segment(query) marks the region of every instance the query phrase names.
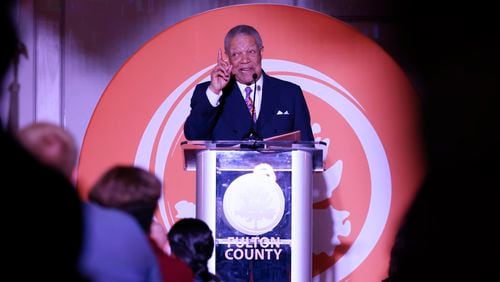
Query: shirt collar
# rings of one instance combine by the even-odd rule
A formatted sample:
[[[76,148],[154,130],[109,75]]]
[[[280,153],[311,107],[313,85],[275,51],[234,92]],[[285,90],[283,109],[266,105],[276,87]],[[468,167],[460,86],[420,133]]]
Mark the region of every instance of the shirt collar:
[[[255,83],[253,83],[249,85],[244,84],[237,81],[236,82],[239,88],[244,98],[245,96],[245,88],[248,86],[252,88],[252,96],[254,92]],[[262,89],[263,79],[263,75],[261,75],[261,76],[257,81],[257,87],[259,91],[255,94],[257,94],[261,93]]]

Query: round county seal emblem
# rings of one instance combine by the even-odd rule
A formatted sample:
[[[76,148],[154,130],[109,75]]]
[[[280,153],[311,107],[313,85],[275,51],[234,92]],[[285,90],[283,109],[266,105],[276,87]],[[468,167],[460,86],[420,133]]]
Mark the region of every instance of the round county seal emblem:
[[[239,176],[228,186],[223,198],[223,209],[224,215],[231,226],[242,233],[250,235],[260,235],[272,230],[280,221],[284,214],[285,200],[283,193],[279,185],[275,182],[276,180],[272,167],[266,164],[260,164],[255,167],[253,172]]]

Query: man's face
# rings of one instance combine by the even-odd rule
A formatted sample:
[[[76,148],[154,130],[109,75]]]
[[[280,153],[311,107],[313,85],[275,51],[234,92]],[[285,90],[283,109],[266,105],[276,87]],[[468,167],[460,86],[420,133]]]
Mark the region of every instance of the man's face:
[[[246,84],[250,84],[254,82],[253,77],[253,73],[257,74],[258,79],[260,77],[262,72],[261,63],[263,50],[258,47],[255,40],[252,36],[244,34],[237,34],[230,42],[228,58],[232,66],[232,72],[238,82]]]

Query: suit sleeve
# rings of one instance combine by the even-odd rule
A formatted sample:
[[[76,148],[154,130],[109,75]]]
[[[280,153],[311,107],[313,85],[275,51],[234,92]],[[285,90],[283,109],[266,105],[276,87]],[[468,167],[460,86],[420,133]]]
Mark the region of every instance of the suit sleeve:
[[[184,134],[187,140],[212,140],[212,131],[217,121],[218,114],[221,107],[213,107],[210,103],[206,95],[206,91],[208,87],[209,83],[203,83],[198,85],[197,85],[192,96],[190,106],[191,108],[190,113],[184,125]]]
[[[300,87],[297,87],[297,93],[296,97],[295,102],[296,113],[294,123],[294,130],[300,130],[301,134],[301,141],[314,141],[314,137],[312,132],[310,114],[304,95]]]

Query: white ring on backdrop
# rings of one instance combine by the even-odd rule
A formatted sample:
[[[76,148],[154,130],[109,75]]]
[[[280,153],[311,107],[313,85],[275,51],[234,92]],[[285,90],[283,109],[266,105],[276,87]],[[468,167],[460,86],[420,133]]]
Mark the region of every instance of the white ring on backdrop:
[[[366,219],[357,238],[352,244],[347,252],[333,265],[328,270],[334,270],[335,276],[335,281],[339,281],[355,270],[367,257],[374,248],[384,229],[390,210],[392,185],[389,164],[383,145],[377,133],[363,112],[363,107],[344,87],[326,75],[314,69],[301,64],[283,60],[263,59],[263,68],[268,72],[285,72],[290,75],[276,75],[276,77],[296,83],[305,91],[317,97],[334,109],[343,117],[353,130],[360,142],[367,159],[370,176],[371,189],[369,206]],[[175,136],[180,130],[190,111],[189,105],[194,87],[188,90],[187,87],[209,69],[213,67],[212,65],[193,75],[172,92],[159,107],[152,117],[145,130],[137,150],[135,161],[136,165],[149,167],[152,151],[153,143],[157,135],[161,132],[154,170],[167,188],[169,184],[168,179],[163,179],[163,173],[173,145],[177,145],[174,141]],[[163,193],[160,204],[160,214],[167,227],[170,228],[167,214],[165,210],[163,198]],[[337,88],[328,87],[316,81],[302,77],[301,75],[307,75],[323,81]],[[175,108],[171,109],[173,104],[186,89],[189,95],[185,95]],[[170,118],[166,121],[164,130],[160,132],[160,127],[165,117],[170,110],[172,110]],[[315,277],[315,280],[331,278],[325,271]],[[206,81],[210,78],[206,76],[202,81]],[[295,77],[289,73],[298,73]]]

